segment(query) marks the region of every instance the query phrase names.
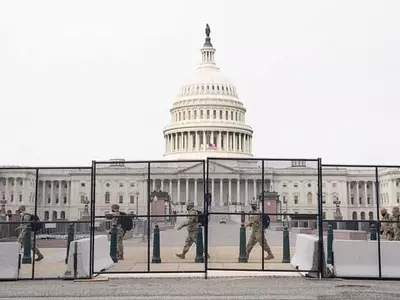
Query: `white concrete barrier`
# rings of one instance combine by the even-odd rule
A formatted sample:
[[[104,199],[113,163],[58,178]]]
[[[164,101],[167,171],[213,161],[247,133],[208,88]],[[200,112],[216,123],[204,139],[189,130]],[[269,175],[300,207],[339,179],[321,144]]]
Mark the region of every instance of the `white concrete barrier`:
[[[318,238],[315,236],[304,234],[297,234],[296,240],[295,251],[293,258],[291,260],[291,265],[297,269],[304,271],[300,273],[304,276],[309,276],[313,277],[317,276],[318,272],[318,261],[319,257],[318,253]]]
[[[67,270],[64,275],[66,279],[87,277],[89,276],[90,256],[90,238],[84,238],[86,239],[75,240],[71,242],[70,247]],[[109,254],[110,249],[107,235],[99,235],[94,237],[94,272],[99,272],[103,270],[107,269],[114,264]]]
[[[377,241],[365,240],[333,240],[334,266],[334,272],[337,277],[379,277],[379,270],[378,247]],[[400,277],[400,262],[398,258],[400,246],[400,241],[381,241],[381,275],[385,278],[396,278]]]
[[[19,242],[0,242],[0,279],[18,279],[19,275],[19,266],[21,250]]]
[[[384,240],[386,241],[381,241],[381,273],[382,277],[388,278],[392,277],[399,278],[400,276],[400,262],[399,258],[400,248],[400,241],[388,241]]]
[[[379,276],[378,253],[378,246],[376,241],[362,240],[337,240],[333,239],[333,252],[334,264],[333,268],[335,276],[340,277],[375,277]]]

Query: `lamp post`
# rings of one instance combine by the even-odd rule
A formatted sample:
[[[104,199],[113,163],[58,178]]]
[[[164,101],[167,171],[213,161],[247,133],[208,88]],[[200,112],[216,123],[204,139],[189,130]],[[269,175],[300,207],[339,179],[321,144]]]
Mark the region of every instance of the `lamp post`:
[[[285,205],[285,210],[284,223],[284,227],[288,227],[288,219],[287,215],[288,209],[288,201],[286,197],[287,196],[283,197],[283,202]]]
[[[139,214],[138,209],[138,205],[139,197],[139,193],[137,190],[135,194],[136,194],[136,213],[137,219]]]
[[[335,220],[342,220],[342,217],[343,219],[340,209],[341,200],[340,202],[338,198],[335,198],[337,199],[333,202],[336,206],[336,210],[334,216]]]

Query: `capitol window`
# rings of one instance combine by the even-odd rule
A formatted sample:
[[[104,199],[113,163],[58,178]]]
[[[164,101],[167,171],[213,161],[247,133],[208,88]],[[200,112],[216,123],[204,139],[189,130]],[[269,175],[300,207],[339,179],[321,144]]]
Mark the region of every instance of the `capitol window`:
[[[81,184],[81,187],[85,187],[85,183],[83,181]]]
[[[122,183],[123,182],[119,183],[119,187],[123,187],[125,185]]]
[[[294,204],[298,204],[298,197],[296,194],[294,197]]]
[[[217,87],[218,92],[220,89],[218,84]]]
[[[216,110],[213,110],[213,119],[214,119],[218,118],[216,116]]]
[[[194,113],[194,119],[197,119],[197,110],[195,110]]]
[[[122,204],[123,202],[123,195],[119,195],[119,203]]]
[[[106,204],[110,203],[110,194],[111,193],[107,192],[105,194],[105,202]]]
[[[337,184],[336,183],[332,183],[332,187],[335,188],[337,187]]]
[[[181,121],[181,112],[179,112],[179,116],[178,120]]]
[[[130,203],[133,204],[135,203],[135,199],[134,195],[131,195],[130,198]]]
[[[106,187],[110,187],[110,183],[106,183]]]
[[[214,85],[212,85],[212,90],[214,90]]]
[[[222,119],[223,119],[223,114],[222,110],[220,110],[219,115],[220,115],[219,118]]]
[[[231,112],[231,120],[233,120],[233,112]]]
[[[238,113],[236,111],[235,116],[235,120],[238,121]]]
[[[207,110],[207,119],[210,119],[210,112],[211,111]]]
[[[186,115],[184,110],[183,114],[183,118],[181,119],[185,120],[186,119]]]
[[[228,119],[228,111],[225,111],[225,117],[227,121]]]
[[[203,119],[203,110],[201,110],[200,113],[200,119]]]

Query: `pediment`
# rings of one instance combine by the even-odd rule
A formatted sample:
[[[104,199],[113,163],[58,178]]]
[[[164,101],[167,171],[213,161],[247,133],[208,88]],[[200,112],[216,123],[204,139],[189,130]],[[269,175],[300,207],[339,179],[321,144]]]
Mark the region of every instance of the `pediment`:
[[[214,174],[234,174],[239,173],[239,170],[237,170],[229,166],[222,164],[224,163],[210,161],[209,164],[209,176],[211,176]],[[186,168],[184,168],[178,171],[177,174],[202,174],[203,172],[203,165],[202,163],[198,163],[193,165]],[[206,165],[205,167],[205,172],[206,170]]]

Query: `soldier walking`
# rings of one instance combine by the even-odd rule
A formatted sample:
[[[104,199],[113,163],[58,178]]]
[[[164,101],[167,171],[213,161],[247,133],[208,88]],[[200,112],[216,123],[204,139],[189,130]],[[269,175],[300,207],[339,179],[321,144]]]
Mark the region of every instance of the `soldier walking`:
[[[194,204],[192,203],[188,203],[187,206],[188,215],[189,215],[186,221],[176,229],[180,231],[183,227],[187,227],[188,235],[185,242],[182,253],[177,253],[176,255],[178,258],[185,259],[185,256],[191,247],[193,243],[196,243],[197,234],[198,214],[196,210],[194,208]],[[208,258],[210,257],[208,254]]]
[[[111,206],[112,214],[113,214],[112,219],[112,226],[116,224],[117,232],[117,254],[118,260],[124,260],[123,238],[124,234],[124,230],[122,229],[121,220],[121,215],[119,210],[120,208],[118,204],[114,204]]]
[[[264,260],[270,260],[274,258],[274,256],[270,248],[264,234],[264,243],[262,243],[262,231],[263,231],[261,211],[257,208],[257,203],[253,201],[251,204],[252,212],[252,213],[256,213],[259,215],[250,215],[250,219],[249,222],[245,225],[246,229],[247,227],[251,227],[252,229],[251,235],[248,242],[246,249],[247,257],[249,257],[251,251],[257,242],[262,246],[264,251],[268,252],[268,256],[264,258],[266,259]]]
[[[31,222],[31,215],[28,213],[26,213],[26,207],[23,205],[21,205],[18,210],[20,214],[20,221],[23,222],[27,222],[25,223],[21,223],[16,229],[16,231],[19,230],[18,242],[21,244],[21,248],[25,247],[24,246],[24,241],[25,235],[27,231],[27,227],[31,224],[28,223]],[[31,249],[33,250],[34,255],[38,255],[35,261],[39,261],[43,259],[44,257],[38,248],[36,244],[35,247]],[[31,232],[31,247],[33,247],[34,243],[34,232]]]
[[[392,224],[387,221],[390,221],[390,215],[385,208],[382,208],[381,211],[382,220],[380,232],[381,234],[385,235],[386,239],[389,240],[393,240],[393,235]]]
[[[391,223],[393,234],[393,240],[398,241],[400,240],[400,216],[399,207],[395,206],[397,207],[393,207],[392,214],[391,218],[389,219],[394,222],[396,223]]]

